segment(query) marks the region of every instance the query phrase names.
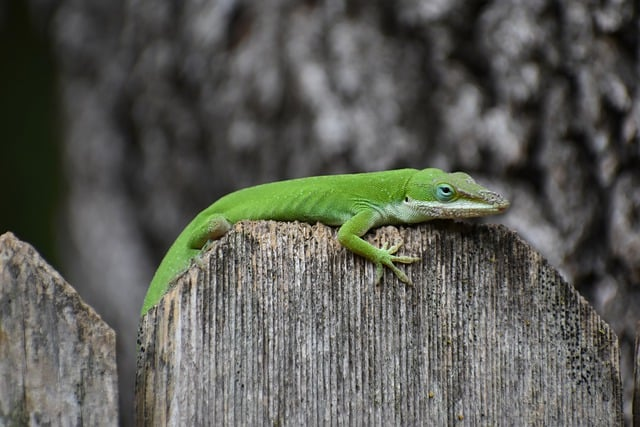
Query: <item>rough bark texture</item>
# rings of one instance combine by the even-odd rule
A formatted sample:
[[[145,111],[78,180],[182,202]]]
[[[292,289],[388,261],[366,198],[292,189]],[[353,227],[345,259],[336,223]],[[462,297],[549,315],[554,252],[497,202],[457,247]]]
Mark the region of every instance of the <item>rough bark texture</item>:
[[[10,232],[0,236],[0,424],[6,426],[30,425],[105,426],[118,425],[118,401],[115,334],[90,307],[84,304],[77,294],[38,254],[32,247],[18,240]]]
[[[640,8],[633,0],[435,0],[219,1],[31,0],[36,14],[48,25],[58,62],[66,131],[65,149],[70,191],[60,239],[67,261],[66,270],[72,282],[86,284],[85,297],[120,333],[124,405],[132,399],[135,324],[145,288],[165,249],[192,215],[227,191],[264,181],[333,172],[354,172],[409,166],[466,170],[505,191],[514,204],[503,220],[543,253],[594,305],[620,335],[626,384],[626,412],[629,417],[634,329],[640,303],[640,91],[639,30]]]
[[[403,253],[422,254],[422,262],[404,268],[415,283],[408,288],[386,271],[382,285],[373,286],[374,266],[336,244],[334,228],[296,223],[248,222],[239,224],[203,256],[141,322],[136,401],[139,425],[452,425],[462,421],[471,425],[622,425],[622,394],[617,336],[580,295],[541,256],[506,228],[441,222],[412,228],[382,227],[370,240],[376,244],[404,240]]]

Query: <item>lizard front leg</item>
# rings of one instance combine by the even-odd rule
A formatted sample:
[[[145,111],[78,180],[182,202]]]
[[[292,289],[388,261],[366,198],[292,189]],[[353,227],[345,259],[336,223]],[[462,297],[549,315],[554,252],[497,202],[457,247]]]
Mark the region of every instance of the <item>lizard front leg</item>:
[[[338,239],[341,244],[353,252],[373,262],[376,267],[376,284],[380,282],[383,272],[383,266],[390,268],[400,281],[410,285],[411,282],[407,275],[395,266],[394,262],[404,263],[406,264],[415,262],[420,260],[420,258],[394,255],[402,244],[397,244],[390,247],[386,244],[381,248],[377,248],[361,238],[368,230],[375,226],[379,214],[373,210],[365,210],[355,215],[343,224],[338,231]]]

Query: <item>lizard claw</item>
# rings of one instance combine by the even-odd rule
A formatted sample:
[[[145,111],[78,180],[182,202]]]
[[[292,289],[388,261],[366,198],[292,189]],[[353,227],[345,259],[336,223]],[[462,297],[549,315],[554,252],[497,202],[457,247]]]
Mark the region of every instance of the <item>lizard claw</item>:
[[[399,280],[408,285],[412,285],[411,281],[405,273],[395,266],[394,262],[397,262],[407,264],[419,261],[421,258],[405,256],[398,256],[392,255],[397,252],[402,245],[401,243],[389,247],[388,243],[384,243],[380,249],[384,252],[384,255],[380,261],[376,263],[376,285],[380,282],[383,272],[383,264],[392,270]]]

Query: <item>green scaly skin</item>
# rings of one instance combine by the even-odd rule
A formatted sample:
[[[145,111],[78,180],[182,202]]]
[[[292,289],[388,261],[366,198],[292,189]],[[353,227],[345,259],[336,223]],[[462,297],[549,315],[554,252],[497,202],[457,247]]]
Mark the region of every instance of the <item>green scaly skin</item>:
[[[186,269],[208,241],[220,238],[239,220],[264,220],[318,222],[331,226],[340,226],[337,239],[344,247],[374,263],[376,267],[376,283],[381,280],[384,265],[392,270],[401,282],[410,284],[410,279],[393,263],[413,263],[421,258],[394,255],[402,244],[378,248],[360,238],[371,229],[383,225],[420,223],[434,219],[479,217],[504,212],[510,203],[502,196],[479,185],[468,175],[461,172],[449,173],[433,168],[422,170],[406,169],[367,173],[310,177],[270,183],[243,189],[226,195],[198,214],[178,237],[166,254],[152,280],[141,311],[142,315],[159,302],[174,278]]]

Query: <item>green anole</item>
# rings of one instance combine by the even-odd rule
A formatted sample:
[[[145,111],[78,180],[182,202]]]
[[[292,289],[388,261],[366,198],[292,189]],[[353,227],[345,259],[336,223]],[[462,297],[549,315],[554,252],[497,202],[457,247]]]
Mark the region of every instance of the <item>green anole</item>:
[[[230,229],[231,225],[241,220],[264,220],[320,222],[330,226],[340,226],[337,239],[344,247],[374,263],[376,267],[376,284],[381,280],[384,265],[392,270],[400,281],[410,284],[409,278],[393,263],[413,263],[421,258],[394,255],[402,245],[376,247],[361,238],[371,228],[386,225],[419,223],[433,219],[479,217],[502,212],[509,207],[509,202],[502,196],[479,185],[468,175],[461,172],[449,173],[432,168],[422,170],[405,169],[366,173],[310,177],[270,183],[247,188],[226,195],[198,214],[179,235],[163,259],[152,280],[141,310],[143,315],[158,302],[169,287],[170,281],[186,269],[208,241],[218,239]]]

